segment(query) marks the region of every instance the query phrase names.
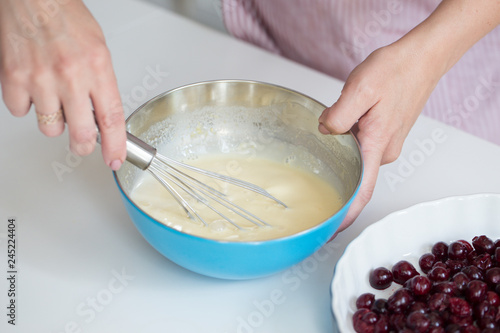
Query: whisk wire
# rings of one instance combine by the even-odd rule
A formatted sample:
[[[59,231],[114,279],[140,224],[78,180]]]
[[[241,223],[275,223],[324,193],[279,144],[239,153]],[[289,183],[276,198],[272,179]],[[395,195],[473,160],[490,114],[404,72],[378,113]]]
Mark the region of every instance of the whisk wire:
[[[224,207],[254,224],[258,226],[263,226],[261,225],[270,226],[270,225],[260,218],[242,207],[227,199],[224,194],[220,195],[210,193],[209,191],[203,188],[199,187],[194,184],[190,185],[194,187],[204,195]],[[207,205],[209,208],[213,209],[213,206]],[[215,211],[220,215],[223,215],[219,211]],[[231,222],[234,225],[241,229],[239,226]]]
[[[148,169],[155,179],[157,179],[173,197],[185,211],[189,218],[195,220],[197,217],[206,227],[208,224],[197,212],[182,195],[180,195],[176,189],[169,183],[162,178],[157,175],[159,174],[173,182],[176,185],[184,190],[189,194],[196,198],[197,200],[201,201],[204,199],[197,197],[196,193],[190,192],[187,186],[185,186],[185,190],[182,185],[174,180],[167,174],[162,170],[158,168],[152,164]]]
[[[157,166],[157,164],[162,161],[153,161],[151,167],[163,176],[167,178],[184,191],[197,200],[205,205],[219,215],[224,219],[239,229],[243,229],[243,228],[223,213],[208,202],[207,198],[215,202],[257,226],[270,226],[269,224],[254,214],[227,199],[225,194],[172,166],[168,165]],[[196,192],[200,192],[200,195]]]
[[[188,164],[183,163],[165,156],[157,155],[156,158],[161,161],[168,165],[176,165],[181,167],[215,179],[238,186],[240,187],[254,192],[269,198],[281,205],[285,208],[288,206],[280,200],[273,196],[268,192],[262,188],[254,184],[235,178],[217,173],[207,170],[195,167]]]
[[[197,193],[193,187],[195,187],[198,191],[202,191],[202,188],[193,184],[194,181],[211,189],[215,192],[223,194],[193,178],[177,169],[165,164],[163,165],[160,161],[153,159],[150,168],[152,170],[166,178],[199,202],[203,204],[238,229],[244,229],[230,218],[210,204],[207,199]],[[206,227],[208,224],[197,212],[177,191],[173,190],[175,198],[179,201],[187,213],[189,218],[194,219],[194,214]],[[155,175],[155,177],[161,181],[163,185],[168,184],[167,189],[172,187],[169,183]],[[205,190],[205,194],[216,201],[212,195],[209,195]],[[176,173],[184,178],[184,180],[174,174]],[[227,206],[225,207],[230,209],[232,208]],[[190,178],[193,182],[189,182]]]

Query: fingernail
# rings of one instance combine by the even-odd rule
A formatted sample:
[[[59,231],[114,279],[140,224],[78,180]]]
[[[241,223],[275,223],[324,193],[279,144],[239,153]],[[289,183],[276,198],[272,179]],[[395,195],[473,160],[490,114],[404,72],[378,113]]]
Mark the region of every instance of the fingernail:
[[[122,164],[123,163],[119,160],[114,160],[109,164],[111,165],[109,165],[112,170],[115,171],[119,170]]]
[[[331,134],[331,132],[322,124],[324,123],[320,123],[318,126],[318,129],[320,133],[326,135]]]

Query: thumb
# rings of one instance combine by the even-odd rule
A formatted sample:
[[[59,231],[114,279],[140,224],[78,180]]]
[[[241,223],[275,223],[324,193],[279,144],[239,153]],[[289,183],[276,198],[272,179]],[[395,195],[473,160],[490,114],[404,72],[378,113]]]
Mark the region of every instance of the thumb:
[[[339,98],[332,106],[325,109],[319,118],[319,124],[318,129],[323,134],[340,134],[345,133],[351,129],[361,117],[377,104],[376,99],[368,94],[364,93],[359,93],[359,90],[353,84],[348,81],[345,85]]]

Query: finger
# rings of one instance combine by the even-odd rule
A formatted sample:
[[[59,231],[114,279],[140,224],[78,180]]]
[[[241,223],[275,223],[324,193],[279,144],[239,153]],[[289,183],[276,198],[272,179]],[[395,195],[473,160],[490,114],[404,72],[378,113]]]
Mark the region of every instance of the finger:
[[[101,136],[101,146],[104,162],[113,170],[118,170],[126,158],[126,142],[125,119],[117,84],[112,68],[103,76],[95,86],[95,90],[91,92],[92,101],[94,106],[95,114]]]
[[[345,85],[339,98],[331,107],[325,109],[319,119],[319,129],[322,134],[341,134],[349,131],[356,122],[377,103],[372,91],[367,88],[361,88],[354,82],[349,82],[349,80]]]
[[[23,83],[18,82],[10,77],[2,75],[1,80],[2,96],[5,104],[7,108],[14,116],[19,117],[25,116],[28,112],[31,106],[31,99],[29,94]]]
[[[73,83],[68,85],[68,88],[62,96],[62,101],[65,117],[67,123],[70,140],[70,150],[76,154],[82,156],[90,154],[95,149],[97,134],[97,130],[95,122],[90,99],[88,93],[83,93],[84,89],[83,87],[81,88],[77,85],[70,87]]]
[[[62,134],[65,126],[61,103],[58,96],[57,91],[50,79],[46,79],[44,85],[38,85],[33,91],[33,103],[35,107],[35,111],[37,116],[38,126],[40,131],[47,136],[52,137],[58,136]]]
[[[64,120],[63,111],[60,105],[57,111],[49,113],[43,112],[36,112],[38,124],[40,131],[46,135],[50,137],[58,136],[63,133],[65,125],[64,124]]]

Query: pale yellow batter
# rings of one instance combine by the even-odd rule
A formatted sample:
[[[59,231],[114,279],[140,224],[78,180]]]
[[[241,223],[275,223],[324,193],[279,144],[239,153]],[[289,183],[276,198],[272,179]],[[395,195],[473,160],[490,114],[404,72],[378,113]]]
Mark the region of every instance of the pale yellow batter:
[[[164,224],[181,231],[206,238],[233,241],[257,241],[277,238],[298,233],[322,222],[337,212],[343,203],[337,191],[315,174],[303,171],[289,165],[261,158],[245,158],[234,155],[224,155],[220,154],[189,161],[189,164],[247,181],[263,188],[286,204],[286,208],[267,198],[244,189],[195,175],[199,179],[226,194],[231,201],[243,207],[271,225],[271,227],[258,227],[223,207],[217,207],[239,225],[244,227],[244,230],[239,230],[201,203],[190,200],[192,205],[208,224],[208,227],[196,220],[189,219],[184,211],[166,189],[148,173],[144,173],[131,193],[132,200],[149,215]],[[190,198],[185,193],[181,192],[184,197]]]

